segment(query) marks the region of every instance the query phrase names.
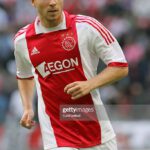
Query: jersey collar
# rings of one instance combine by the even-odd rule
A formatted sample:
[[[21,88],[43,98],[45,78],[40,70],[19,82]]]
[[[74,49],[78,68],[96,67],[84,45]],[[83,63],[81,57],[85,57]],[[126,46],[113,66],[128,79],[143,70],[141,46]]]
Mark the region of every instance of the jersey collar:
[[[36,35],[37,34],[45,33],[52,32],[61,30],[65,30],[69,28],[70,28],[71,24],[71,19],[69,14],[65,11],[63,11],[63,20],[58,26],[51,28],[45,28],[41,23],[39,17],[36,17],[34,24],[35,28]]]

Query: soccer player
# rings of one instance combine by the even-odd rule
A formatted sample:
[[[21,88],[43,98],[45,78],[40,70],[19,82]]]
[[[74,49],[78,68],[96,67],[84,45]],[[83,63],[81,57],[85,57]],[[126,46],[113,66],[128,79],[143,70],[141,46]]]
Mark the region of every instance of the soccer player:
[[[60,118],[60,109],[61,105],[90,105],[94,107],[98,105],[102,105],[98,88],[111,83],[120,79],[127,75],[128,71],[128,65],[121,49],[118,43],[111,33],[99,22],[95,19],[87,16],[79,15],[72,15],[65,11],[63,11],[63,0],[32,0],[32,4],[36,9],[38,14],[35,21],[21,29],[15,36],[15,54],[17,69],[18,84],[24,109],[24,112],[20,122],[21,125],[27,128],[31,128],[35,124],[33,120],[34,113],[32,107],[32,102],[34,87],[34,82],[35,80],[38,96],[38,112],[42,135],[45,150],[112,150],[116,150],[117,148],[115,136],[109,120],[98,120],[99,112],[95,112],[98,119],[82,121],[81,119],[75,120],[71,120],[65,121]],[[99,59],[102,59],[107,66],[103,71],[98,74],[96,72]]]

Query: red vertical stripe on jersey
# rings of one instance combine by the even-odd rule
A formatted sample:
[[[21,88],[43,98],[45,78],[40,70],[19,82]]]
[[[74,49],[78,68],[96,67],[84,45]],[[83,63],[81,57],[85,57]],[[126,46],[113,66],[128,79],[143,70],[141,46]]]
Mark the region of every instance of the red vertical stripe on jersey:
[[[26,38],[30,59],[32,63],[35,68],[44,62],[48,64],[52,63],[55,64],[56,61],[62,62],[63,60],[67,60],[77,58],[79,64],[73,68],[74,70],[66,72],[65,67],[62,73],[54,74],[49,68],[50,74],[43,78],[40,73],[36,69],[36,73],[38,76],[38,80],[40,84],[41,88],[42,95],[44,102],[46,110],[47,115],[49,116],[56,140],[58,147],[69,147],[82,148],[91,147],[96,145],[101,144],[101,127],[95,112],[95,119],[87,121],[77,120],[72,120],[66,121],[60,120],[60,105],[90,105],[94,107],[94,105],[91,94],[89,94],[75,101],[71,100],[71,96],[65,93],[64,92],[64,87],[68,84],[73,82],[82,80],[83,81],[87,80],[84,74],[80,53],[78,45],[78,39],[77,35],[75,18],[73,19],[65,13],[66,16],[66,20],[68,28],[65,30],[57,31],[43,34],[35,35],[34,25],[33,24],[27,32]],[[75,41],[75,47],[69,51],[62,46],[64,41],[67,47],[69,41],[65,41],[68,37]],[[35,55],[31,55],[32,51],[35,47],[39,50],[39,54]],[[53,70],[58,70],[53,65]]]

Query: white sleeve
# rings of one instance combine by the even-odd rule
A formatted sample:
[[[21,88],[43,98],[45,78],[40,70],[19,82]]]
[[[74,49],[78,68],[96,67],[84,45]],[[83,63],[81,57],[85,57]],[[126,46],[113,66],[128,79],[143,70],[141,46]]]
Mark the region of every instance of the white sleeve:
[[[17,77],[19,79],[33,78],[32,67],[32,65],[30,61],[27,48],[26,43],[26,42],[25,38],[17,37],[19,38],[15,39],[14,45],[15,49],[14,53],[16,62],[17,73],[16,71]],[[25,35],[20,35],[23,36]]]
[[[106,65],[111,66],[125,67],[128,66],[128,65],[122,50],[119,44],[113,35],[100,23],[96,20],[92,18],[92,22],[93,21],[90,25],[91,38],[92,46],[93,47],[92,50]]]

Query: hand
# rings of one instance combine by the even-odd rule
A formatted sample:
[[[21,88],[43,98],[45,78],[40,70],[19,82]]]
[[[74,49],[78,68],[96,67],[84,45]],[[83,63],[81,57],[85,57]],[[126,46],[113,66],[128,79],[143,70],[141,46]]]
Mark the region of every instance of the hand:
[[[71,95],[71,99],[75,100],[76,99],[80,98],[88,94],[89,94],[92,89],[91,84],[89,81],[76,81],[78,82],[74,82],[69,84],[65,86],[64,91],[65,93],[66,91],[66,93]]]
[[[30,129],[35,125],[35,121],[33,121],[34,114],[33,110],[25,110],[22,117],[20,121],[20,124],[24,127],[28,129]]]

